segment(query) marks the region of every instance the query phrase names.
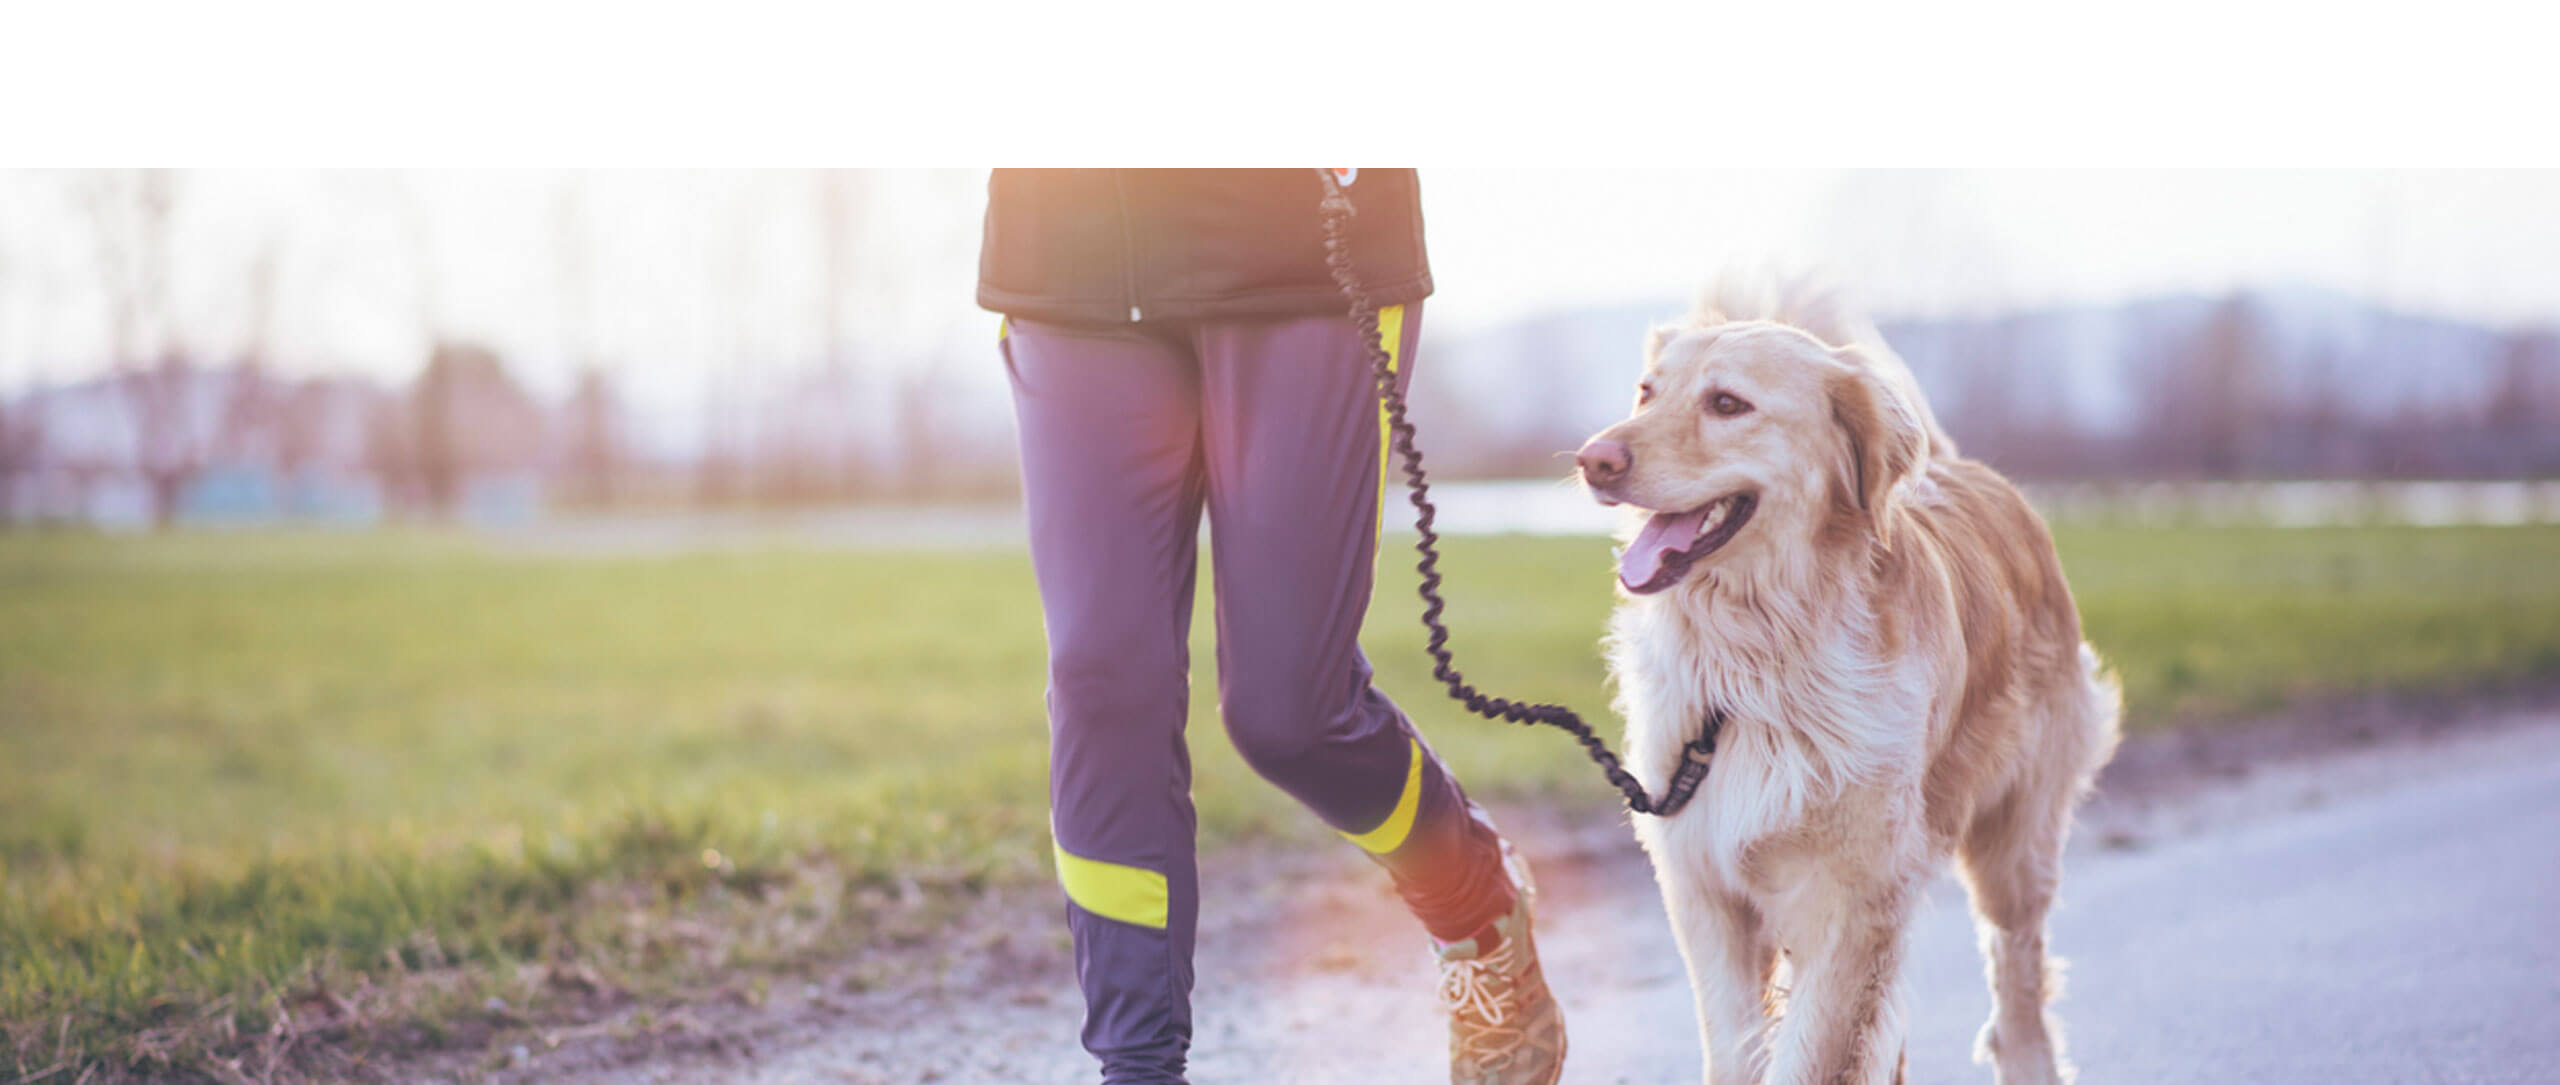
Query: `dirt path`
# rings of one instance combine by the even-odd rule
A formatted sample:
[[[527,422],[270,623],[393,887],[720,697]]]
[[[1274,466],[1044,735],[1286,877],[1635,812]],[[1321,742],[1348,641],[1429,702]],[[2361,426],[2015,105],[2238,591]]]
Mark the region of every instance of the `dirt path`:
[[[2467,717],[2457,728],[2420,713],[2313,719],[2228,731],[2153,736],[2127,746],[2077,833],[2054,940],[2073,961],[2073,990],[2061,1006],[2088,1082],[2178,1080],[2521,1081],[2560,1060],[2560,926],[2544,922],[2560,895],[2560,714],[2517,712]],[[1067,1082],[1094,1076],[1074,1039],[1079,1015],[1053,900],[1029,892],[988,903],[944,944],[898,963],[902,978],[865,991],[841,979],[780,993],[757,1009],[712,1007],[624,1023],[474,1078],[599,1082]],[[1366,861],[1332,849],[1283,855],[1213,856],[1205,881],[1192,1078],[1199,1082],[1420,1082],[1446,1080],[1432,971],[1418,935]],[[1497,810],[1534,858],[1545,894],[1540,944],[1574,1033],[1568,1082],[1695,1081],[1698,1059],[1685,980],[1646,867],[1617,814]],[[1911,958],[1914,1082],[1988,1081],[1968,1060],[1972,1032],[1987,1011],[1960,889],[1942,880],[1915,925]],[[2235,907],[2200,908],[2217,886],[2256,883]],[[2427,987],[2430,969],[2464,969],[2471,981],[2450,992]],[[2456,839],[2447,826],[2504,825]]]

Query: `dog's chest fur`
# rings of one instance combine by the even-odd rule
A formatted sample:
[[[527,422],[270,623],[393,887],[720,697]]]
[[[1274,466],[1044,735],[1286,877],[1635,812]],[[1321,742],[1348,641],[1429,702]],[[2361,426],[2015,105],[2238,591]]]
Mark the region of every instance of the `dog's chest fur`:
[[[1843,849],[1844,837],[1896,832],[1917,824],[1931,682],[1909,654],[1899,666],[1884,655],[1870,602],[1797,590],[1751,594],[1714,584],[1705,599],[1637,598],[1620,607],[1613,624],[1612,651],[1632,766],[1657,791],[1713,704],[1728,716],[1708,777],[1692,804],[1673,818],[1636,818],[1638,837],[1659,863],[1703,864],[1708,881],[1746,897],[1784,891],[1788,872],[1826,855],[1908,851],[1915,841],[1874,841],[1867,847]]]

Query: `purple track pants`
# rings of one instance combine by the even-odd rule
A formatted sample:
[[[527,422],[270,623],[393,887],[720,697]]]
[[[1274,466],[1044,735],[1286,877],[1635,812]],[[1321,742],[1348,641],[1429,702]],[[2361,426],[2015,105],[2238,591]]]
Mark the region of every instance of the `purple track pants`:
[[[1427,929],[1446,942],[1467,938],[1512,907],[1496,836],[1403,713],[1378,689],[1356,640],[1371,592],[1380,505],[1380,414],[1357,328],[1338,314],[1095,327],[1011,321],[1003,343],[1016,403],[1030,543],[1048,634],[1052,831],[1086,1013],[1082,1037],[1110,1082],[1180,1082],[1187,1050],[1198,890],[1185,718],[1189,693],[1188,643],[1201,512],[1211,523],[1221,716],[1244,760],[1382,863]],[[1419,305],[1382,312],[1403,379],[1419,330]]]

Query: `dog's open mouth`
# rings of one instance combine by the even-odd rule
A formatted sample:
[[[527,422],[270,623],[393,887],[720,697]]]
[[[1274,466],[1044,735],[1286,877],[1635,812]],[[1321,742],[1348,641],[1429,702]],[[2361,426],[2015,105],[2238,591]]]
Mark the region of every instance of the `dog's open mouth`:
[[[1687,512],[1654,514],[1624,550],[1619,559],[1621,584],[1636,595],[1660,592],[1680,582],[1692,565],[1730,541],[1751,517],[1756,506],[1756,495],[1737,492]]]

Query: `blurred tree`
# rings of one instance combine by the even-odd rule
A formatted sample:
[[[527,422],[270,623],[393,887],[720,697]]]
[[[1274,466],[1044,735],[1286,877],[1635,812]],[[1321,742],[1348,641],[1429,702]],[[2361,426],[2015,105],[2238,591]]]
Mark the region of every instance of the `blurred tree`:
[[[2252,435],[2266,419],[2266,390],[2260,377],[2263,345],[2255,326],[2257,314],[2249,295],[2236,293],[2208,303],[2193,323],[2147,330],[2147,349],[2153,353],[2139,378],[2138,471],[2156,476],[2223,479],[2240,477],[2256,467]]]
[[[543,428],[540,408],[506,371],[494,352],[475,344],[447,342],[437,346],[398,409],[376,418],[383,429],[371,443],[378,468],[388,468],[394,489],[411,493],[436,516],[450,516],[459,509],[467,484],[477,476],[532,472],[540,466]]]
[[[1944,378],[1956,392],[1953,398],[1957,408],[1948,424],[1952,433],[1961,433],[1960,448],[1967,454],[2009,470],[2033,474],[2036,463],[2020,433],[2028,423],[2021,410],[2021,371],[2035,364],[2021,359],[2019,345],[2022,335],[2015,319],[1992,318],[1947,321],[1948,356],[1957,360],[1957,367]]]
[[[169,224],[177,187],[175,173],[165,170],[115,170],[84,174],[77,183],[79,201],[89,220],[106,301],[113,382],[123,397],[134,442],[132,467],[146,484],[154,526],[164,530],[172,525],[186,484],[202,469],[208,449],[194,417],[198,381],[195,364],[172,341],[169,328],[170,288]]]
[[[2494,387],[2484,411],[2485,427],[2502,453],[2502,461],[2491,468],[2501,475],[2520,476],[2560,473],[2560,333],[2545,329],[2513,337],[2500,359]]]
[[[5,387],[0,387],[0,526],[12,523],[18,506],[17,489],[20,477],[30,471],[42,440],[39,395],[29,394],[23,404],[13,405],[8,398]],[[0,244],[0,302],[13,299],[12,258],[9,247]],[[0,316],[9,311],[0,307]]]
[[[854,283],[854,251],[858,246],[854,235],[862,178],[853,171],[837,169],[820,171],[816,190],[821,263],[820,330],[824,366],[831,371],[840,371],[847,366],[847,347],[843,317],[847,295]]]
[[[2246,295],[2235,294],[2218,305],[2208,320],[2193,358],[2193,397],[2186,406],[2196,424],[2198,468],[2209,478],[2233,478],[2242,476],[2251,467],[2247,437],[2258,412],[2258,350],[2251,327],[2252,313]]]
[[[713,310],[725,318],[708,321],[709,344],[703,411],[703,454],[696,476],[697,501],[716,505],[751,496],[759,449],[758,399],[764,384],[752,342],[755,261],[752,246],[760,206],[747,193],[732,191],[726,216],[705,219],[715,227],[702,231],[704,266],[711,289],[719,291]]]
[[[565,180],[554,205],[555,249],[557,260],[561,353],[578,377],[562,413],[566,440],[561,463],[571,500],[592,507],[610,507],[620,496],[627,441],[615,371],[600,360],[593,302],[593,237],[586,208],[586,189],[582,177],[573,176]]]
[[[313,378],[294,382],[282,392],[274,417],[273,462],[278,472],[288,478],[299,477],[322,465],[329,451],[328,435],[336,394],[331,378]]]
[[[235,360],[223,384],[224,402],[213,438],[215,458],[233,464],[266,463],[275,466],[284,418],[287,390],[272,375],[268,366],[275,316],[275,300],[279,255],[272,241],[258,249],[243,277],[245,333]]]
[[[951,393],[942,387],[940,367],[909,363],[896,375],[894,387],[894,415],[897,427],[897,465],[894,490],[903,497],[928,498],[941,494],[949,466],[938,439],[943,428],[938,423],[936,404]]]
[[[18,488],[25,477],[33,473],[42,454],[45,435],[41,396],[32,394],[15,404],[0,396],[0,525],[14,521],[18,505]]]
[[[2346,477],[2358,472],[2356,444],[2341,389],[2349,371],[2336,347],[2320,347],[2306,364],[2309,380],[2300,403],[2273,406],[2291,420],[2293,432],[2286,435],[2282,444],[2294,455],[2294,463],[2279,465],[2285,473],[2309,477]]]
[[[693,499],[696,504],[711,507],[727,505],[737,500],[743,490],[744,457],[734,419],[738,412],[730,402],[735,393],[716,371],[706,375],[699,402],[702,410],[702,446],[695,463]]]
[[[825,497],[851,496],[859,486],[861,455],[851,436],[857,377],[846,315],[848,304],[868,287],[859,262],[869,240],[866,215],[871,199],[871,177],[862,171],[835,169],[819,172],[816,192],[821,264],[820,329],[821,368],[800,402],[806,417],[793,427],[809,431],[796,442],[807,446],[804,453],[815,457]]]
[[[374,476],[387,503],[402,506],[417,505],[421,500],[417,444],[413,420],[405,397],[387,397],[371,404],[367,412],[364,435],[364,455],[366,468]]]
[[[584,368],[563,411],[567,435],[565,464],[571,499],[593,507],[608,507],[618,498],[627,452],[627,440],[620,401],[612,376],[600,368]]]
[[[126,406],[135,441],[134,466],[146,488],[153,525],[161,531],[172,527],[187,486],[207,463],[211,436],[199,422],[198,404],[204,400],[209,380],[192,360],[173,350],[153,365],[123,368],[111,379]]]

